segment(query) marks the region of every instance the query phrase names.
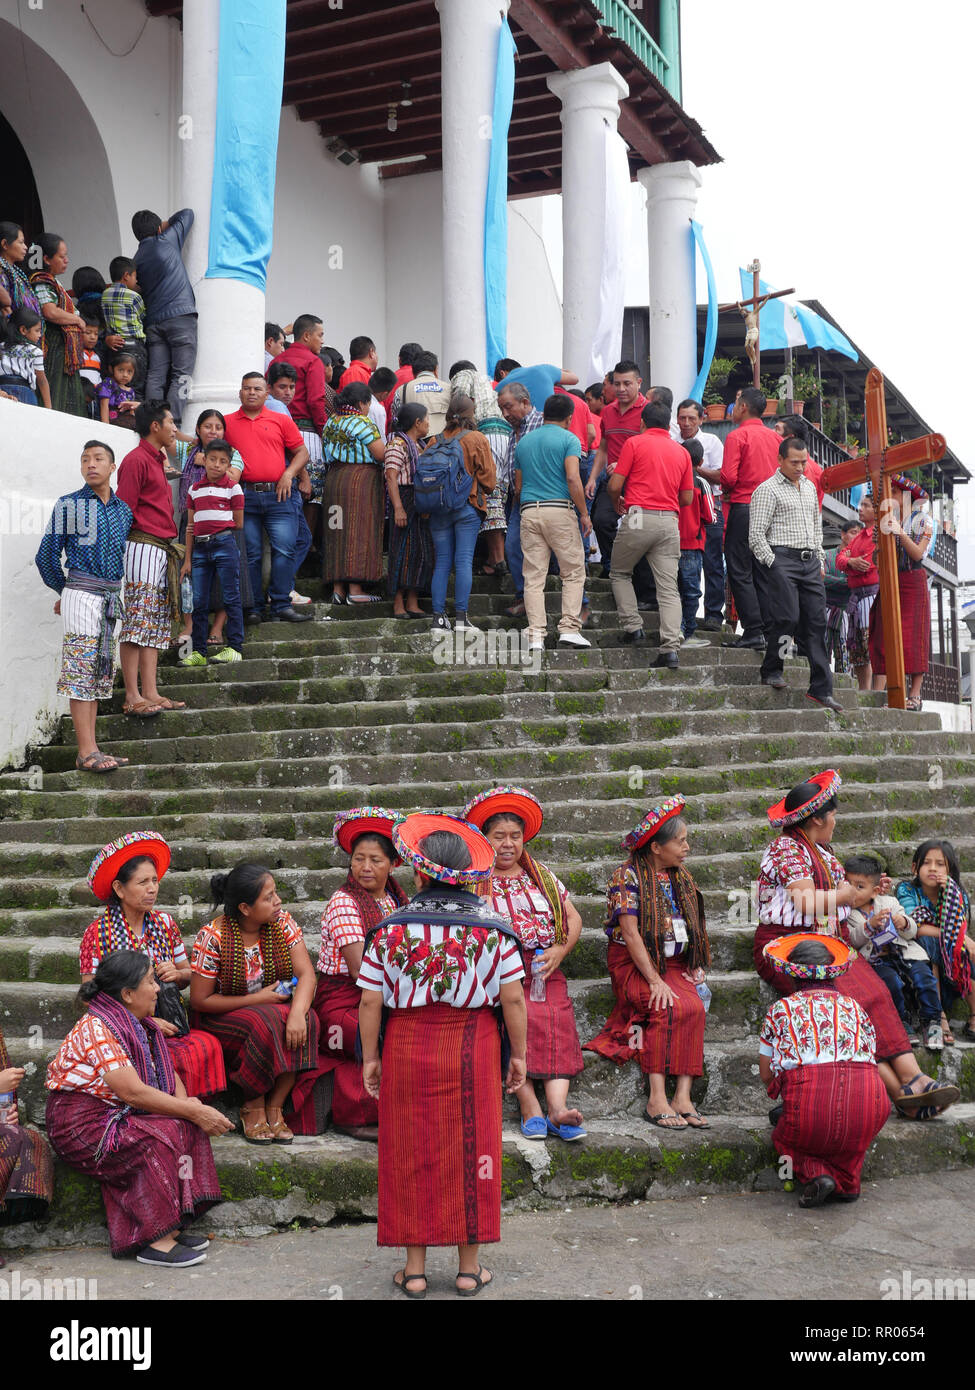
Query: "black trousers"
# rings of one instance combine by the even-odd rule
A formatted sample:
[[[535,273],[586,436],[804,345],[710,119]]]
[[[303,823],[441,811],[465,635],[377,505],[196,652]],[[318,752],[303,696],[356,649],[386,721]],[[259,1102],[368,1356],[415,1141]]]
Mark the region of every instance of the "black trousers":
[[[764,630],[764,599],[766,587],[766,576],[761,565],[754,559],[748,543],[749,515],[749,503],[729,503],[724,545],[725,563],[738,617],[742,625],[744,638],[760,637]]]
[[[604,571],[608,575],[611,568],[611,555],[619,521],[619,516],[610,498],[605,480],[598,487],[594,497],[590,513],[592,523],[600,549]],[[632,572],[637,603],[656,602],[656,588],[651,568],[645,558],[640,559]]]
[[[803,562],[797,553],[776,549],[774,563],[765,572],[767,603],[766,653],[760,670],[763,678],[782,673],[784,660],[794,640],[809,661],[810,673],[809,694],[821,698],[832,694],[833,682],[825,640],[826,620],[825,590],[819,560],[814,556]]]
[[[706,540],[703,565],[705,618],[712,620],[721,621],[725,602],[725,580],[723,550],[723,522],[720,512],[718,518],[706,527]]]

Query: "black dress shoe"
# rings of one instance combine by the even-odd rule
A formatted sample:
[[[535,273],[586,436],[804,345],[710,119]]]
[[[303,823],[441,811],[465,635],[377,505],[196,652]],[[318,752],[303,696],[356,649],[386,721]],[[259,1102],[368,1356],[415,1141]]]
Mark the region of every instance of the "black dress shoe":
[[[731,641],[727,642],[722,645],[731,648],[740,649],[765,650],[766,644],[764,638],[760,637],[747,638],[743,636]]]
[[[301,611],[289,606],[280,610],[274,611],[271,615],[271,621],[300,622],[305,622],[312,621],[313,613]]]
[[[622,634],[622,642],[625,644],[633,644],[640,645],[645,644],[647,639],[644,631],[641,629],[634,631],[624,631]]]
[[[820,1174],[804,1186],[798,1200],[799,1206],[806,1209],[820,1206],[834,1194],[836,1189],[836,1182],[828,1175]]]
[[[671,651],[661,651],[656,659],[651,665],[651,669],[656,668],[664,668],[672,670],[677,670],[679,665],[677,652]]]
[[[778,1104],[770,1109],[768,1113],[769,1122],[774,1127],[780,1120],[784,1112],[784,1104]]]
[[[844,1193],[834,1192],[832,1200],[846,1204],[855,1202],[859,1199],[860,1193]]]
[[[806,698],[811,701],[828,709],[834,712],[839,713],[843,712],[843,707],[833,696],[817,697],[807,692]]]
[[[706,618],[698,623],[698,628],[707,631],[721,631],[723,627],[723,619],[714,619]]]
[[[644,601],[642,602],[638,602],[637,607],[639,612],[659,612],[659,606],[656,601]]]
[[[263,615],[257,610],[249,610],[245,616],[245,620],[248,625],[260,625],[263,621]]]
[[[774,674],[770,676],[761,678],[761,683],[774,689],[779,690],[787,689],[787,683],[784,677],[780,674]]]

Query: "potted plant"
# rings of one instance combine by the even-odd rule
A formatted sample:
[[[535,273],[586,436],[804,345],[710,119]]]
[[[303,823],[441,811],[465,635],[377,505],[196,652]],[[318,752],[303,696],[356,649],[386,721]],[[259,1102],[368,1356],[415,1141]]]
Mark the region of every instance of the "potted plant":
[[[801,415],[806,401],[816,398],[819,394],[819,382],[816,373],[809,368],[803,367],[795,367],[792,374],[793,382],[792,396],[796,413]]]
[[[724,419],[725,412],[724,393],[728,385],[730,375],[740,361],[736,358],[723,358],[715,357],[712,361],[707,380],[702,396],[708,420],[717,421]]]
[[[765,395],[767,403],[762,416],[767,417],[776,415],[779,411],[780,401],[781,377],[774,374],[767,374],[760,378],[761,384],[760,388]]]

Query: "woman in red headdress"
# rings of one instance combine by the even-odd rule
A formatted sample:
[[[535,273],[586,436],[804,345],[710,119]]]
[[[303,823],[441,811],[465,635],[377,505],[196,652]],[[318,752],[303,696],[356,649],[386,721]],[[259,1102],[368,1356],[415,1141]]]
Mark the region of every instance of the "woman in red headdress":
[[[757,888],[759,921],[753,944],[753,957],[757,973],[780,994],[789,994],[798,986],[774,969],[765,953],[766,945],[789,932],[804,931],[844,939],[850,908],[864,905],[867,898],[845,879],[843,867],[830,850],[836,819],[836,795],[843,781],[835,770],[826,770],[792,789],[782,801],[768,810],[769,822],[783,831],[767,848],[760,865]],[[931,1118],[960,1097],[956,1086],[941,1086],[920,1070],[886,985],[867,962],[856,956],[837,987],[840,992],[856,1000],[868,1015],[876,1033],[876,1050],[881,1077],[898,1111],[911,1118]]]
[[[697,989],[711,958],[702,896],[684,863],[689,851],[687,827],[680,814],[686,803],[678,794],[654,808],[622,842],[630,857],[613,875],[608,889],[608,965],[617,1002],[602,1032],[584,1047],[621,1065],[634,1057],[650,1080],[646,1121],[666,1129],[710,1128],[691,1100],[691,1079],[702,1074],[706,1009]],[[669,1074],[677,1078],[672,1102],[668,1102],[665,1083]]]

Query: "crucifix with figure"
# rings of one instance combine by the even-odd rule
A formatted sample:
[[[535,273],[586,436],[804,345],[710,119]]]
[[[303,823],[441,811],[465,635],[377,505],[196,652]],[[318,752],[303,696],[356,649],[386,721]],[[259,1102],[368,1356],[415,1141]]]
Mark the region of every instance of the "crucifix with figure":
[[[940,460],[946,451],[946,441],[940,434],[928,434],[889,448],[883,374],[872,367],[867,376],[865,392],[865,409],[868,452],[846,462],[826,468],[821,483],[826,491],[834,492],[866,482],[871,490],[875,507],[881,611],[887,681],[888,708],[906,709],[904,657],[896,542],[890,522],[893,512],[891,475]]]
[[[760,261],[756,258],[747,269],[753,274],[753,294],[751,298],[729,304],[718,305],[718,313],[735,309],[742,314],[746,324],[745,350],[753,369],[753,385],[760,389],[760,312],[767,300],[778,298],[795,292],[793,287],[782,291],[767,291],[763,294],[760,293]]]

